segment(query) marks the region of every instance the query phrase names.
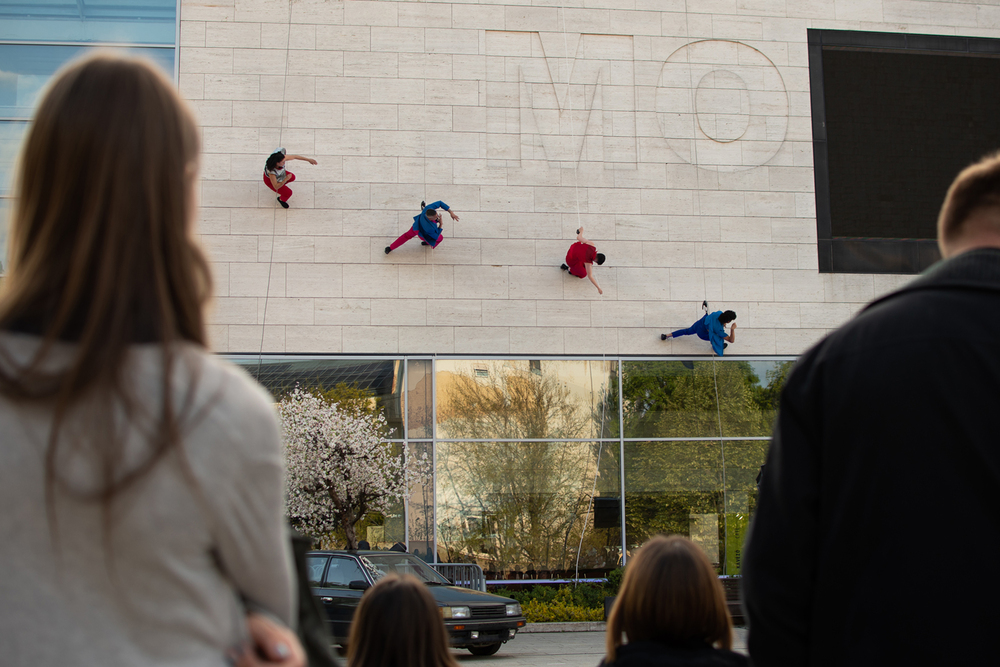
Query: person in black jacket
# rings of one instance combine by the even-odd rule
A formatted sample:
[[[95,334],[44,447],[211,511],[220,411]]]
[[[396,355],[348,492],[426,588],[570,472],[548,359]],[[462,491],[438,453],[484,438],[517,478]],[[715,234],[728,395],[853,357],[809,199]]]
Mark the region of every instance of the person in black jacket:
[[[731,651],[732,624],[723,590],[715,571],[704,552],[687,538],[675,535],[667,537],[661,535],[651,538],[628,563],[619,593],[608,617],[605,656],[601,667],[746,667],[748,658]],[[628,643],[622,644],[622,634],[627,637]]]
[[[993,664],[997,651],[986,638],[1000,625],[1000,580],[990,574],[993,555],[1000,552],[1000,527],[995,503],[1000,494],[1000,449],[995,412],[1000,396],[1000,158],[998,153],[964,170],[949,189],[938,220],[938,242],[944,259],[911,284],[870,304],[857,317],[808,351],[797,363],[784,388],[757,509],[743,554],[744,603],[749,622],[749,651],[755,666],[784,665]]]

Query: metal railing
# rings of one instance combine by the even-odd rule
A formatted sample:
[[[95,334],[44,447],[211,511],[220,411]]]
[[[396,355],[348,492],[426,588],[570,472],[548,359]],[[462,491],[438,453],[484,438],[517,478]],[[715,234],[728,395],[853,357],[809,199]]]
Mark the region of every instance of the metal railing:
[[[435,563],[430,565],[440,573],[451,581],[457,586],[486,592],[486,580],[482,569],[478,564],[460,563]]]

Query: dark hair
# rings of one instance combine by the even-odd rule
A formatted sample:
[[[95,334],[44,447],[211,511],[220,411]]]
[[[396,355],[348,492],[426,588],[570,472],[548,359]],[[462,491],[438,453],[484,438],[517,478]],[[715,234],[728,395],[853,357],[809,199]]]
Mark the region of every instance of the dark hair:
[[[628,563],[619,593],[607,620],[605,661],[609,664],[613,662],[624,632],[629,642],[655,641],[671,646],[686,647],[699,642],[731,650],[732,638],[732,624],[723,590],[716,573],[704,552],[695,544],[685,537],[659,535],[650,539]]]
[[[0,393],[7,399],[52,407],[53,417],[45,458],[46,496],[53,521],[55,487],[107,502],[179,446],[187,401],[171,389],[179,342],[207,345],[203,308],[211,294],[210,268],[193,235],[192,222],[199,142],[197,123],[171,82],[153,63],[102,52],[68,65],[57,74],[38,106],[21,150],[10,228],[10,262],[0,306],[0,329],[37,333],[43,341],[28,364],[13,364],[0,349]],[[131,343],[161,343],[162,348],[157,407],[149,419],[147,448],[140,456],[127,457],[118,409],[130,418],[138,409],[124,376]],[[98,484],[84,493],[71,485],[67,462],[92,457],[94,469],[102,472]],[[56,369],[49,362],[57,340],[75,342],[73,357]],[[67,428],[65,421],[88,400],[98,405],[86,413],[86,428]]]
[[[603,265],[606,259],[605,255],[601,253],[597,253],[596,256],[596,263],[599,265]]]
[[[349,667],[458,667],[449,651],[449,643],[440,608],[424,584],[411,575],[389,574],[365,593],[358,606],[350,626],[347,658]]]
[[[736,319],[737,317],[735,311],[729,310],[725,310],[720,316],[718,321],[722,324],[726,324]]]
[[[977,213],[991,208],[995,217],[1000,217],[1000,152],[989,155],[964,169],[950,186],[938,218],[938,243],[953,241],[962,234],[964,224]]]
[[[436,218],[439,214],[437,210],[437,209],[432,208],[429,208],[425,209],[425,215]]]
[[[279,162],[286,158],[286,154],[280,151],[276,151],[269,156],[266,161],[266,168],[269,170],[274,170]]]

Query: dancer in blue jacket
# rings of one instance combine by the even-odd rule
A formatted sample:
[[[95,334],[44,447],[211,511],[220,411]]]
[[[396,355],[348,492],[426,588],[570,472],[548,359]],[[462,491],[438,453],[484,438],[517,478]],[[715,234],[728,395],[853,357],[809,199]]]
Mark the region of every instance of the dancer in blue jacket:
[[[434,248],[443,240],[441,216],[437,209],[441,208],[448,211],[453,220],[458,221],[459,217],[441,200],[428,205],[421,201],[422,212],[413,218],[414,222],[411,228],[398,237],[393,243],[385,248],[386,255],[416,236],[420,236],[422,244]]]
[[[724,311],[717,311],[704,315],[695,323],[691,327],[674,331],[667,334],[661,334],[661,340],[689,335],[696,335],[701,339],[710,342],[714,353],[721,356],[728,345],[725,341],[731,343],[735,342],[735,333],[736,325],[734,321],[737,316],[735,312],[731,310]],[[732,321],[729,335],[727,337],[724,326]]]

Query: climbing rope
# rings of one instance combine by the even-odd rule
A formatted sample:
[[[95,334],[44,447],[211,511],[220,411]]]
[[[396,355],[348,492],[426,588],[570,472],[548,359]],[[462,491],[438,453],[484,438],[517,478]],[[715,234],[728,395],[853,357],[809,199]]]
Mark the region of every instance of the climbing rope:
[[[719,435],[720,460],[722,464],[721,479],[722,483],[723,545],[722,564],[727,563],[728,545],[728,498],[727,479],[721,415],[721,405],[717,377],[717,355],[712,347],[712,365]],[[699,183],[694,192],[698,209],[695,214],[699,220],[699,234],[702,270],[704,300],[702,305],[706,316],[710,313],[707,300],[707,271],[705,259],[705,229],[701,217],[700,185],[701,169],[698,165],[698,143],[695,139],[692,143],[692,164],[695,168]],[[692,66],[690,49],[685,49],[685,57],[688,66],[689,80],[690,107],[692,132],[696,132],[695,112],[697,107],[695,96],[697,87]],[[690,35],[690,11],[687,0],[685,0],[685,20],[688,35]],[[696,263],[698,250],[696,248]],[[711,348],[711,335],[709,342]]]
[[[263,309],[261,320],[261,330],[256,377],[260,381],[264,340],[266,328],[266,318],[273,265],[274,246],[276,239],[276,223],[277,207],[275,206],[272,212],[272,227],[270,241],[267,278]],[[293,0],[288,0],[288,13],[285,54],[284,71],[282,86],[281,105],[281,112],[279,123],[278,147],[282,147],[283,132],[287,110],[285,98],[287,85],[291,30],[292,8]]]
[[[578,545],[575,564],[575,582],[579,584],[579,565],[590,514],[593,509],[593,504],[600,471],[600,465],[603,452],[603,439],[606,415],[608,386],[606,386],[602,407],[600,425],[596,437],[598,448],[594,477]],[[565,76],[566,106],[568,110],[571,137],[575,144],[577,138],[574,114],[572,86],[572,75],[575,62],[575,53],[571,55],[569,51],[568,36],[566,25],[566,6],[560,6],[561,28],[564,45],[563,59]],[[574,174],[574,191],[576,208],[577,234],[583,228],[579,189],[580,167],[587,126],[583,126],[580,135],[581,141]],[[601,342],[602,356],[601,369],[607,370],[606,316],[604,306],[601,307],[602,331]],[[593,362],[590,367],[591,396],[594,401]],[[560,114],[563,107],[558,101],[558,87],[555,91],[557,106]],[[602,293],[599,300],[603,301]],[[584,39],[580,34],[579,39]]]

